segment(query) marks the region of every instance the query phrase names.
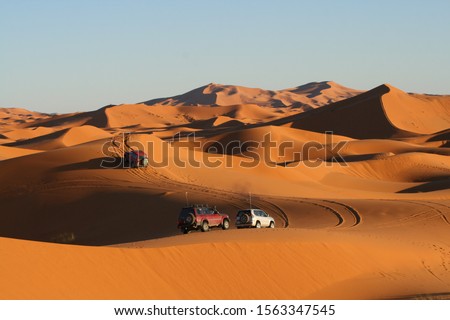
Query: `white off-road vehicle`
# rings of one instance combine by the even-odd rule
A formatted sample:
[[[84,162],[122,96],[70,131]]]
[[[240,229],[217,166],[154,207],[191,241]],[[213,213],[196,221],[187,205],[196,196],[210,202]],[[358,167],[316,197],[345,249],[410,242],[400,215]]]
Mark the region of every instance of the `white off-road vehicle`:
[[[237,228],[251,228],[249,227],[260,228],[264,227],[271,228],[275,228],[275,223],[274,219],[267,214],[267,213],[260,209],[247,209],[245,210],[240,210],[237,215],[235,224]]]

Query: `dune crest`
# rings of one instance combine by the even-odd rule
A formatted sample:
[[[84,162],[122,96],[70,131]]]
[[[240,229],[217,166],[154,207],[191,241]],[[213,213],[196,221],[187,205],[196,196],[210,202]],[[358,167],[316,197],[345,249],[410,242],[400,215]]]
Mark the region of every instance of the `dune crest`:
[[[450,96],[436,96],[413,94],[408,94],[390,85],[385,85],[390,91],[382,96],[382,101],[386,114],[388,118],[394,126],[402,130],[423,134],[431,134],[450,128]]]
[[[327,80],[278,91],[227,85],[211,84],[171,98],[154,99],[140,104],[108,105],[93,111],[53,115],[34,113],[21,109],[0,109],[0,256],[7,257],[0,265],[2,281],[1,299],[381,299],[445,295],[450,285],[449,267],[450,263],[450,101],[449,97],[409,94],[386,84],[365,92],[350,89]],[[176,228],[180,209],[191,204],[208,204],[229,215],[232,229],[183,234]],[[274,218],[276,229],[237,229],[234,224],[238,210],[251,207],[263,210]],[[136,168],[124,167],[123,158],[126,151],[141,150],[147,154],[149,166]]]
[[[331,81],[326,81],[322,82],[313,82],[294,88],[273,91],[246,87],[211,83],[188,92],[184,94],[168,98],[154,99],[143,103],[150,105],[158,104],[176,106],[197,106],[204,105],[225,106],[243,104],[254,104],[267,107],[291,107],[311,109],[336,101],[348,98],[356,95],[362,92],[339,85]]]
[[[407,94],[389,85],[382,85],[357,96],[331,104],[325,107],[274,121],[275,125],[287,125],[296,128],[318,132],[332,131],[337,134],[361,139],[374,138],[400,138],[413,137],[418,134],[428,134],[447,129],[450,123],[450,99],[446,96],[435,96],[431,97]]]

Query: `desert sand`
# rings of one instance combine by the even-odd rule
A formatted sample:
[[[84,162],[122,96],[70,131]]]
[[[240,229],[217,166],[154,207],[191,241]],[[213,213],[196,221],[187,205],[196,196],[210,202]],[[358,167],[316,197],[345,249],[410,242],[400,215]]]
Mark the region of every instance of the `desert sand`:
[[[210,84],[180,95],[136,104],[110,105],[91,112],[51,115],[16,108],[0,109],[0,199],[2,204],[0,234],[2,299],[351,299],[448,298],[450,291],[450,109],[450,97],[406,93],[388,84],[364,92],[327,81],[281,90],[267,90],[227,85]],[[176,227],[178,213],[186,203],[186,192],[189,202],[214,205],[232,218],[231,229],[183,235]],[[261,208],[275,218],[276,229],[235,229],[234,220],[238,210],[249,206],[249,192],[252,196],[252,206]],[[130,148],[144,148],[153,162],[148,168],[114,168],[124,151]],[[251,148],[238,142],[263,142],[267,134],[277,146],[290,141],[290,148],[273,148],[268,151],[259,144]],[[213,167],[205,166],[205,160],[219,162]],[[307,152],[302,152],[313,141],[315,147]],[[176,160],[186,163],[182,168]]]

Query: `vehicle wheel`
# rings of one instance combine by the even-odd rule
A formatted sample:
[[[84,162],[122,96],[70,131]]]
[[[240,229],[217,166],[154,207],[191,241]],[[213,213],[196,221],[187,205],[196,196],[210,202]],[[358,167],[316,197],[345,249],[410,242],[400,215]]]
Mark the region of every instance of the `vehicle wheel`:
[[[261,228],[261,223],[258,221],[257,220],[255,227],[256,228]]]
[[[250,216],[247,214],[245,214],[240,217],[241,222],[245,224],[249,222],[250,220]]]
[[[201,226],[201,230],[202,232],[206,232],[209,231],[209,225],[207,221],[204,221]]]
[[[185,229],[182,229],[183,234],[187,234],[191,232],[190,231],[188,228],[183,228]]]
[[[275,228],[274,222],[272,222],[274,221],[270,222],[269,228]]]
[[[185,223],[189,224],[187,225],[192,225],[194,223],[195,219],[194,215],[191,213],[190,213],[186,216],[185,221]]]
[[[230,224],[228,219],[224,219],[222,225],[222,229],[225,230],[229,229]]]

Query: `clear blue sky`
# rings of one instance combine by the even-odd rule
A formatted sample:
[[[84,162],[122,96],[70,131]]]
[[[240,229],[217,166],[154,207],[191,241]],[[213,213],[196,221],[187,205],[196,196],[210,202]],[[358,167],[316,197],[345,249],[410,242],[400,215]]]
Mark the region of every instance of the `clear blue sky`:
[[[106,104],[133,103],[155,98],[178,94],[211,82],[275,89],[292,87],[313,81],[333,80],[343,85],[358,89],[369,89],[383,83],[389,83],[405,91],[450,94],[450,0],[414,1],[344,1],[323,0],[319,1],[235,1],[107,0],[50,1],[0,0],[0,107],[24,107],[32,110],[61,113],[96,109]]]

